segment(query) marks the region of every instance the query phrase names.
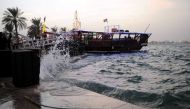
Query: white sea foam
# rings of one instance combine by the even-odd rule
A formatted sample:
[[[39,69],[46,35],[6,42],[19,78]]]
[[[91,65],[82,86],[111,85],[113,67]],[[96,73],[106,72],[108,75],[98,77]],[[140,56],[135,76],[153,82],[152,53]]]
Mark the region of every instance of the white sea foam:
[[[69,66],[70,55],[69,54],[69,48],[66,46],[65,45],[66,42],[70,40],[71,33],[64,33],[62,34],[56,38],[56,40],[55,44],[52,48],[52,49],[48,51],[48,53],[42,56],[41,60],[40,77],[42,79],[50,78],[54,78],[55,77],[57,73],[61,72]]]

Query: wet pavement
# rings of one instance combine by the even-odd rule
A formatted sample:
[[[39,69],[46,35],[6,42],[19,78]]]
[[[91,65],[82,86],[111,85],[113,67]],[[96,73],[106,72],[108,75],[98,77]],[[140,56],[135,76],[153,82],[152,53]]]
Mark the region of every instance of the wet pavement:
[[[5,79],[0,78],[0,109],[53,109],[51,108],[60,109],[141,109],[143,108],[116,99],[87,90],[70,84],[64,81],[55,81],[51,80],[47,81],[42,81],[41,80],[40,85],[31,87],[23,88],[16,88],[12,85],[11,78],[3,78]]]

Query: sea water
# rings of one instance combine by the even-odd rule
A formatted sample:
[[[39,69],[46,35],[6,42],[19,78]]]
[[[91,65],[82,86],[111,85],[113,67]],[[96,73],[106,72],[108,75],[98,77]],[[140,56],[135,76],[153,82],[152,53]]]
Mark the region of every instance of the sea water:
[[[74,57],[70,57],[66,55],[58,55],[49,54],[45,55],[41,62],[41,74],[45,74],[41,78],[42,81],[46,81],[47,78],[53,78],[54,80],[65,81],[83,88],[85,88],[96,92],[108,96],[137,105],[144,107],[150,108],[173,109],[186,109],[190,108],[190,43],[185,43],[174,42],[172,43],[151,43],[146,47],[142,48],[140,51],[136,51],[128,53],[104,54],[86,54],[79,56]]]

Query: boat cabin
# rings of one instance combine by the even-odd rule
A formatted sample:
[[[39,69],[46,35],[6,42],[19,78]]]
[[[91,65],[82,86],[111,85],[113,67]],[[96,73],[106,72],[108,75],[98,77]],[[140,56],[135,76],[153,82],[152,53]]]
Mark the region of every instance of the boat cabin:
[[[77,31],[73,31],[73,37],[72,35],[73,40],[81,43],[85,45],[85,50],[90,52],[91,51],[118,51],[122,52],[134,50],[140,50],[143,46],[147,46],[148,42],[148,39],[151,34],[152,33],[141,33],[131,32],[127,31],[127,32],[123,30],[124,31],[118,31],[114,30],[111,32],[101,32],[87,31],[79,30]]]

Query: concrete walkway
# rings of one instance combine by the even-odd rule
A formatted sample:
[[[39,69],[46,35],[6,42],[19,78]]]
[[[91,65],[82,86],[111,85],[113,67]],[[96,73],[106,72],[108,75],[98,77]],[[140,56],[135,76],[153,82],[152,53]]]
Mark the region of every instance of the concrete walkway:
[[[128,103],[109,97],[100,94],[84,89],[74,86],[71,85],[62,81],[42,81],[39,86],[30,87],[22,89],[14,88],[11,84],[10,82],[4,82],[0,81],[0,109],[53,109],[51,108],[59,109],[142,109],[142,108],[132,104]]]

